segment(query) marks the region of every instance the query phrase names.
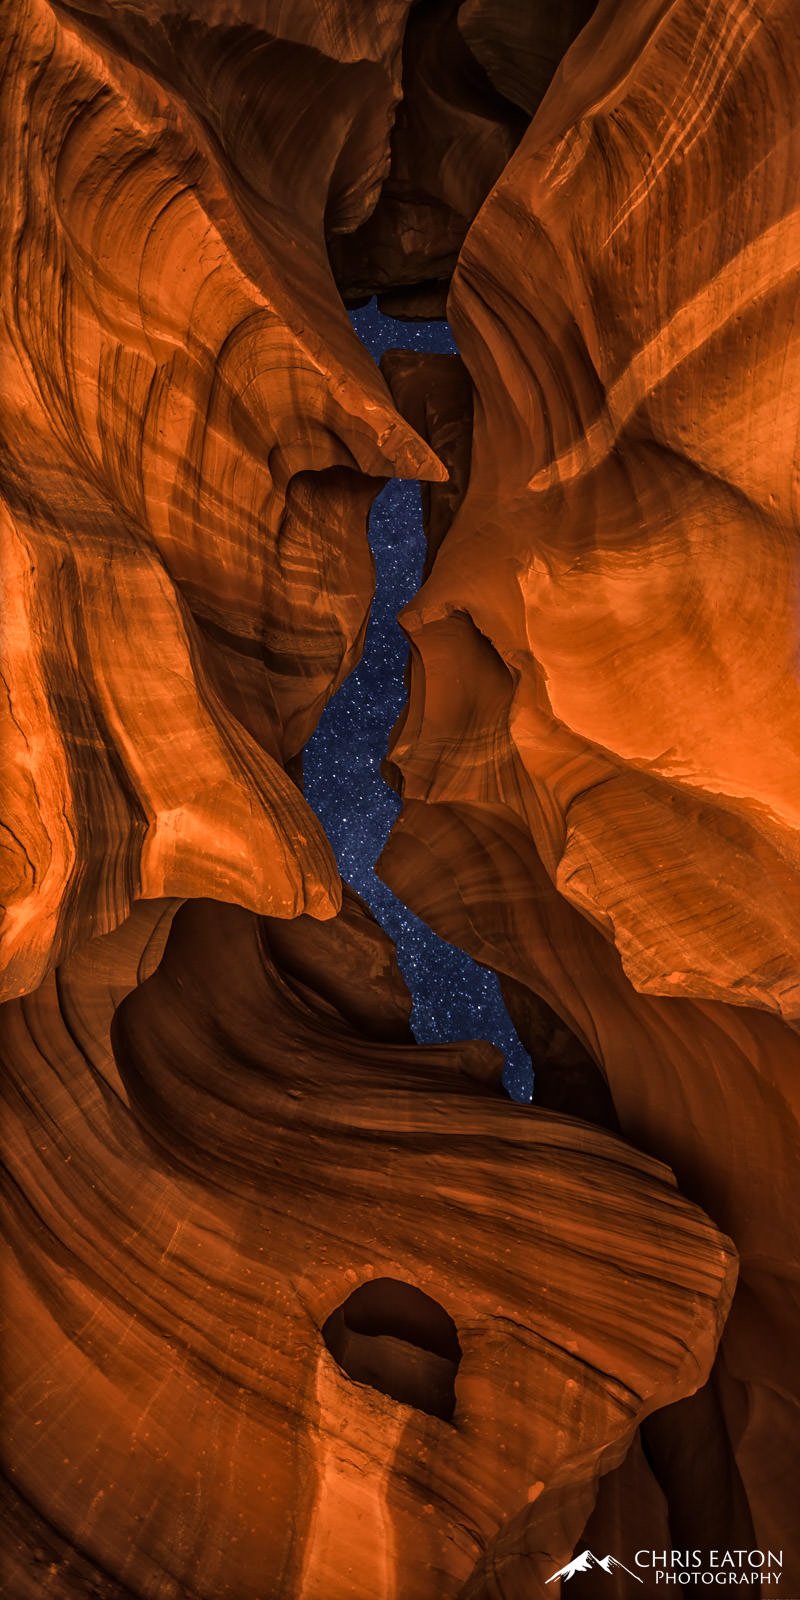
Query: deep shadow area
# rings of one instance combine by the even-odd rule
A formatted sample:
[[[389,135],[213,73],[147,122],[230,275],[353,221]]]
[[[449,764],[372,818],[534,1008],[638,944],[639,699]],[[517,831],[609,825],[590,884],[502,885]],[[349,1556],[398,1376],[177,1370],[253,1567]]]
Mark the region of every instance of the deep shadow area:
[[[455,1379],[462,1354],[454,1321],[438,1302],[413,1285],[391,1278],[378,1278],[360,1286],[328,1318],[321,1330],[326,1346],[344,1372],[355,1381],[369,1385],[389,1397],[446,1421],[451,1420],[455,1407]]]

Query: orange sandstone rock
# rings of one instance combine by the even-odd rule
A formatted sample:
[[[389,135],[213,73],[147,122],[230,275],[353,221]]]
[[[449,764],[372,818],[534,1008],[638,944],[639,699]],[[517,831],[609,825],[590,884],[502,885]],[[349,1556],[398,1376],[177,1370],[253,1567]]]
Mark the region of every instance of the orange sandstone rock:
[[[603,0],[538,105],[558,47],[504,0],[430,4],[88,5],[25,0],[4,17],[3,376],[0,490],[10,601],[4,623],[5,897],[3,1046],[8,1209],[9,1585],[15,1599],[270,1600],[532,1600],[583,1535],[604,1547],[641,1537],[785,1546],[788,1571],[796,1476],[796,1379],[798,894],[794,484],[798,24],[789,5]],[[538,1093],[579,1116],[513,1107],[497,1092],[498,1054],[481,1043],[421,1051],[408,1038],[409,1003],[388,943],[339,879],[326,839],[289,776],[326,700],[358,657],[373,580],[364,527],[374,489],[389,474],[423,478],[431,549],[426,585],[404,616],[412,646],[410,698],[386,763],[406,802],[382,863],[388,880],[432,925],[499,972],[523,1036],[548,1056]],[[327,251],[348,294],[384,288],[384,304],[411,316],[434,305],[479,205],[458,260],[449,309],[465,362],[391,355],[383,367],[400,410],[346,322]],[[735,1272],[732,1236],[742,1277],[712,1371]]]
[[[174,905],[140,903],[124,926],[78,951],[32,995],[1,1009],[6,1158],[12,1178],[8,1212],[7,1444],[13,1449],[15,1522],[6,1557],[12,1593],[28,1600],[45,1557],[64,1600],[96,1587],[117,1593],[355,1600],[362,1596],[456,1597],[509,1514],[564,1490],[591,1502],[596,1476],[623,1457],[641,1415],[701,1385],[712,1360],[736,1274],[732,1248],[700,1209],[683,1199],[667,1169],[604,1132],[517,1106],[474,1079],[485,1044],[423,1048],[396,1042],[396,979],[388,944],[353,898],[338,918],[318,926],[300,991],[270,945],[276,925],[235,907],[200,901],[179,909],[155,972]],[[382,943],[384,968],[374,967],[370,1034],[338,1009],[330,991],[330,954],[345,943]],[[530,1593],[569,1553],[586,1511],[551,1530],[527,1562]]]
[[[612,1526],[635,1539],[637,1507],[666,1496],[672,1534],[707,1547],[711,1529],[779,1548],[800,1574],[792,1498],[797,1469],[797,1384],[791,1368],[798,1309],[793,1274],[800,1233],[794,1178],[800,1135],[797,1083],[800,937],[795,430],[800,384],[796,207],[800,42],[794,7],[680,5],[601,6],[568,54],[529,130],[467,236],[450,291],[449,314],[474,390],[469,482],[423,588],[402,617],[411,642],[410,697],[388,757],[406,804],[380,864],[388,884],[443,935],[507,977],[510,1002],[524,1029],[527,997],[542,996],[604,1077],[623,1136],[672,1164],[682,1187],[734,1236],[742,1256],[741,1282],[709,1391],[647,1426],[648,1463],[632,1465],[630,1511],[603,1486]],[[408,415],[421,415],[424,369]],[[709,1440],[705,1468],[695,1440]]]
[[[331,237],[331,260],[343,294],[348,303],[378,291],[380,304],[392,315],[444,315],[443,297],[430,303],[430,297],[446,288],[468,227],[510,157],[525,128],[527,116],[497,92],[476,56],[468,49],[460,29],[460,0],[421,0],[410,12],[403,47],[403,93],[392,127],[390,165],[375,208],[357,230]]]
[[[282,767],[305,743],[328,696],[357,659],[373,583],[365,515],[382,476],[443,474],[432,454],[402,421],[338,303],[324,247],[324,222],[353,226],[374,198],[388,151],[388,121],[397,95],[403,4],[378,21],[351,13],[349,32],[330,34],[320,16],[293,14],[280,38],[281,7],[254,28],[225,15],[68,9],[26,0],[5,19],[4,113],[10,158],[4,189],[3,453],[0,486],[9,609],[5,626],[4,994],[30,990],[76,942],[115,927],[137,897],[208,895],[282,916],[335,913],[339,878],[321,829]],[[329,115],[331,136],[309,148],[308,118]]]

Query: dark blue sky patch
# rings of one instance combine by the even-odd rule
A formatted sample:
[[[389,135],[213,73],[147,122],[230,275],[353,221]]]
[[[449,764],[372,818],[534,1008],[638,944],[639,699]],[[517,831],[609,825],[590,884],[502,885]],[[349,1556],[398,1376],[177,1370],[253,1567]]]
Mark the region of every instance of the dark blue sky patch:
[[[335,850],[342,876],[361,894],[397,946],[399,963],[414,1000],[412,1028],[419,1043],[485,1038],[499,1046],[505,1054],[504,1086],[515,1099],[529,1101],[532,1095],[532,1066],[504,1006],[497,977],[434,934],[375,875],[373,868],[401,806],[398,797],[383,781],[380,770],[390,731],[405,701],[403,675],[408,646],[395,618],[420,585],[425,551],[419,485],[392,479],[378,497],[371,513],[369,534],[376,565],[376,593],[361,662],[330,702],[304,752],[304,789]],[[375,358],[391,347],[450,353],[457,350],[446,322],[406,323],[380,315],[374,302],[349,314],[354,328]]]

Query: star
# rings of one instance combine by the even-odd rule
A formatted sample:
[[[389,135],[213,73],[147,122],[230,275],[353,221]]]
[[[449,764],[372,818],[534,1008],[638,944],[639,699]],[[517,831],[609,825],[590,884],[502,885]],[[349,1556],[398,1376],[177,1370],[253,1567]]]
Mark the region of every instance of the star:
[[[413,997],[412,1028],[419,1043],[436,1043],[482,1037],[498,1045],[505,1053],[504,1085],[512,1098],[526,1103],[532,1099],[533,1076],[530,1058],[520,1042],[504,1004],[497,977],[431,931],[376,877],[373,868],[400,808],[399,798],[380,776],[379,764],[386,752],[390,730],[406,701],[403,678],[408,646],[395,618],[420,585],[425,551],[419,484],[391,479],[374,503],[368,532],[376,566],[376,592],[361,661],[331,700],[304,752],[304,791],[329,836],[343,876],[362,896],[396,945],[400,967]],[[457,353],[448,324],[443,322],[404,323],[382,315],[374,302],[349,314],[354,328],[375,359],[387,348],[398,347],[445,353]]]

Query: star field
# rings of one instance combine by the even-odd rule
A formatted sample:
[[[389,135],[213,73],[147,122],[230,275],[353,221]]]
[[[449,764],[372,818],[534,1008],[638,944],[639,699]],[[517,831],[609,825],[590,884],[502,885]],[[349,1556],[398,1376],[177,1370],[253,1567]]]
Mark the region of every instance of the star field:
[[[504,1086],[515,1099],[529,1101],[532,1093],[532,1065],[505,1010],[497,977],[431,931],[376,877],[373,868],[401,805],[398,797],[381,778],[380,763],[386,753],[389,733],[405,701],[404,670],[408,649],[396,616],[420,585],[425,549],[419,485],[392,479],[377,498],[370,517],[369,535],[376,566],[376,590],[362,660],[328,705],[304,753],[304,791],[332,842],[343,877],[360,893],[396,944],[399,963],[414,1000],[411,1026],[420,1044],[482,1037],[498,1045],[505,1054]],[[375,358],[391,346],[455,354],[449,326],[444,322],[404,323],[380,314],[374,302],[350,314],[353,327]]]

